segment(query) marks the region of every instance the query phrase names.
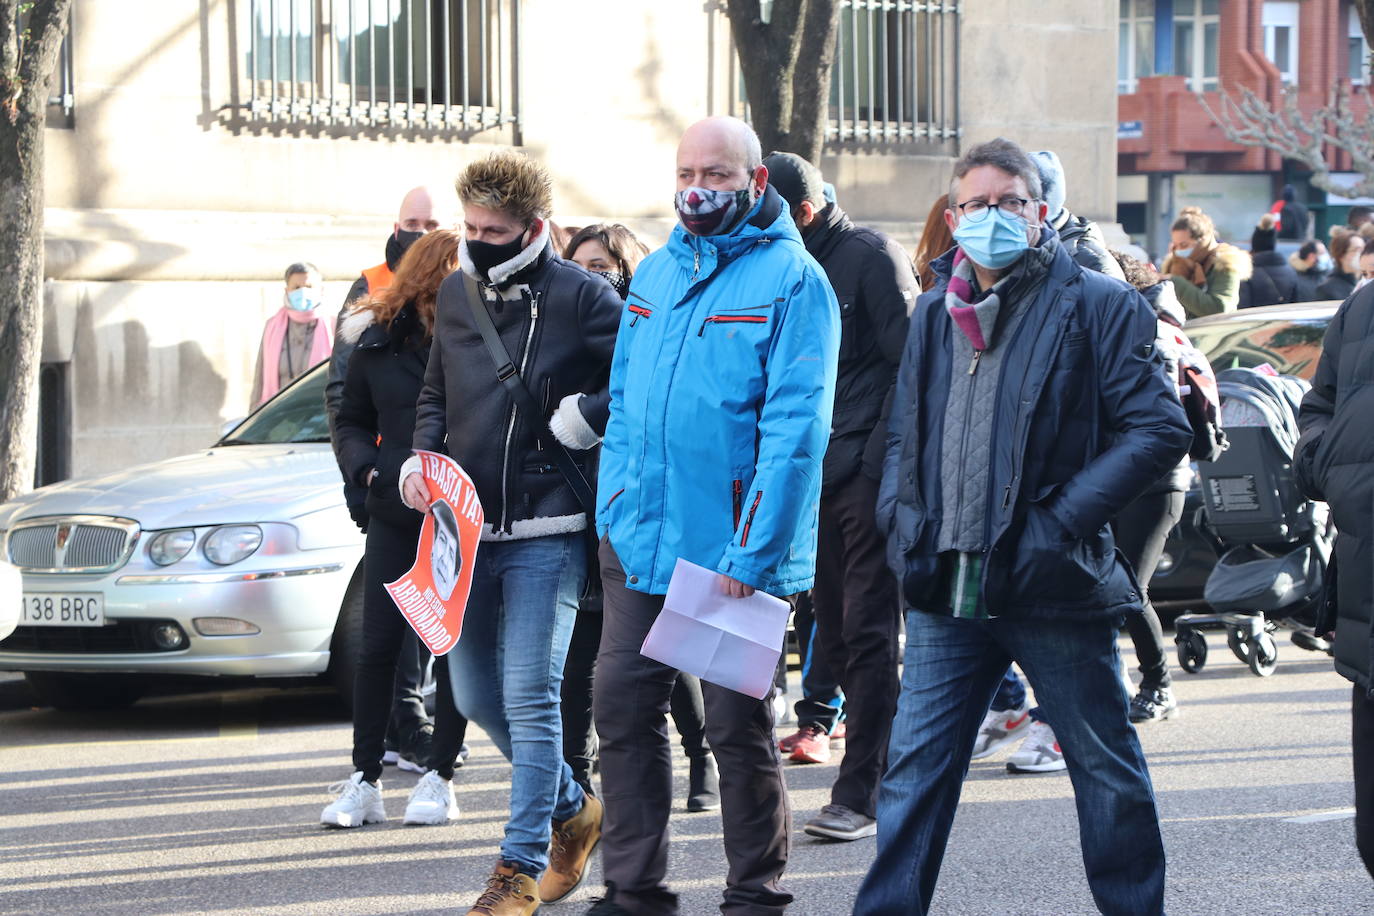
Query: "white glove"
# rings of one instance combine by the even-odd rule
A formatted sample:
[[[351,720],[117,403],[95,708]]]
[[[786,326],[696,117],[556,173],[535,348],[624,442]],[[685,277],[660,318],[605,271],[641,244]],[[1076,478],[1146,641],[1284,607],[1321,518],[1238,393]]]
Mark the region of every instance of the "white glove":
[[[584,450],[592,448],[602,440],[586,421],[577,403],[586,395],[579,393],[574,393],[563,398],[549,422],[549,428],[557,440],[570,450]]]
[[[404,483],[410,474],[422,474],[422,466],[420,456],[412,455],[401,466],[398,477],[401,500],[406,505],[414,510],[422,513],[428,510],[428,506],[412,506],[405,498],[405,490]]]

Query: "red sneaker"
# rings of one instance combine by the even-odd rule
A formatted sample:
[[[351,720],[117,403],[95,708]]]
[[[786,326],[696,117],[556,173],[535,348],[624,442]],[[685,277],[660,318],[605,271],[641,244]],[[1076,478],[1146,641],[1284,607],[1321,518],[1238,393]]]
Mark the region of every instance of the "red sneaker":
[[[786,755],[790,755],[798,742],[809,733],[807,728],[802,728],[796,732],[780,740],[778,743],[779,750]]]
[[[826,733],[825,729],[817,725],[808,725],[798,732],[798,739],[794,744],[789,759],[794,762],[826,764],[830,759],[830,738]]]

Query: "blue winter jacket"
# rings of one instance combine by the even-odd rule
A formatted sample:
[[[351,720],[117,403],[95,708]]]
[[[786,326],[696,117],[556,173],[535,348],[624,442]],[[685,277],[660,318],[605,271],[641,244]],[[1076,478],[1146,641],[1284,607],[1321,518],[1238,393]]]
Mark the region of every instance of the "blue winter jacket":
[[[1191,428],[1155,347],[1156,317],[1139,293],[1125,284],[1078,266],[1055,238],[1041,243],[1056,250],[1046,278],[1006,348],[994,408],[982,598],[993,615],[1098,617],[1140,610],[1140,585],[1115,544],[1108,522],[1181,460],[1193,438]],[[941,282],[917,301],[899,371],[878,505],[879,527],[888,533],[888,559],[910,607],[940,612],[944,603],[936,545],[942,520],[941,445],[951,369],[953,325],[943,302],[953,251],[932,264]]]
[[[725,236],[697,237],[676,226],[667,245],[645,258],[634,275],[620,327],[610,378],[610,418],[602,447],[597,518],[598,533],[608,535],[633,590],[663,595],[679,556],[780,597],[811,588],[814,576],[822,463],[829,438],[840,334],[838,303],[821,267],[807,253],[782,200],[770,186],[737,229]]]

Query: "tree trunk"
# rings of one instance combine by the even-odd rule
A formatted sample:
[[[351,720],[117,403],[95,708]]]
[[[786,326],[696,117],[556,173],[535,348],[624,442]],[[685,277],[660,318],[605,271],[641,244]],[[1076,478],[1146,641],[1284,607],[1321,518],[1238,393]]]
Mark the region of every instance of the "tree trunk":
[[[792,152],[819,165],[826,134],[831,71],[833,66],[839,11],[839,0],[773,0],[768,24],[760,20],[760,0],[728,0],[727,8],[754,128],[759,136],[765,155],[773,151]]]
[[[7,500],[33,487],[37,447],[38,379],[42,337],[43,282],[43,146],[49,86],[68,19],[70,0],[38,0],[29,11],[26,29],[19,25],[19,0],[0,0],[0,501]]]

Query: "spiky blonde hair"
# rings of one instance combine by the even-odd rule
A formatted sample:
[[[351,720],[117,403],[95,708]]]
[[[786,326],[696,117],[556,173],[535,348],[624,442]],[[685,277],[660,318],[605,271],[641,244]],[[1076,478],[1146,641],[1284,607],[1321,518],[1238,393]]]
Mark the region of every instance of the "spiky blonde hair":
[[[506,213],[527,224],[535,218],[547,219],[552,209],[552,182],[548,173],[540,164],[513,150],[503,150],[491,154],[468,165],[457,179],[456,188],[459,199],[465,206],[474,205]]]

